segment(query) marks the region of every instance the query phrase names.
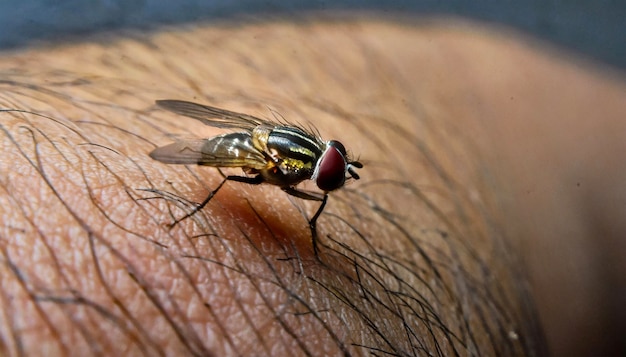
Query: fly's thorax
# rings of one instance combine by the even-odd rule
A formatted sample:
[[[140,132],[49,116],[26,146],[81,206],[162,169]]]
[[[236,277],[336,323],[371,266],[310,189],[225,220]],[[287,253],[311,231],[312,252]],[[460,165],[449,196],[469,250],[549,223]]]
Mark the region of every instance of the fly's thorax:
[[[320,157],[326,145],[314,136],[298,128],[289,126],[279,126],[272,129],[267,140],[267,149],[269,154],[282,160],[297,160],[302,161],[305,165],[310,163],[313,167]]]
[[[269,161],[265,169],[260,171],[261,174],[266,182],[283,187],[290,186],[294,186],[303,181],[311,178],[314,170],[314,167],[312,163],[305,163],[300,160],[286,158],[288,159],[282,159],[278,162]]]
[[[314,169],[314,162],[304,162],[298,159],[283,158],[278,165],[279,169],[286,175],[292,174],[296,176],[304,176],[309,179]]]
[[[265,145],[264,152],[268,158],[268,166],[261,172],[267,182],[283,186],[293,186],[306,179],[310,179],[321,155],[325,144],[314,136],[296,127],[288,126],[278,126],[271,129],[267,136],[265,130],[254,131],[252,135],[264,140],[258,140],[260,144]]]

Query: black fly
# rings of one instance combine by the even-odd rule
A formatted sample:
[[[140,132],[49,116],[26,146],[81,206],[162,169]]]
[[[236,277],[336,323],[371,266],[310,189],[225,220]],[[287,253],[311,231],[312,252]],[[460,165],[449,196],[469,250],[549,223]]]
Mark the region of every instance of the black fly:
[[[359,162],[350,160],[342,143],[334,140],[324,141],[317,135],[297,126],[266,121],[249,115],[185,101],[173,100],[157,100],[157,105],[169,111],[196,119],[207,125],[219,128],[241,130],[205,139],[180,141],[154,150],[149,154],[153,159],[170,164],[193,164],[216,167],[241,167],[248,176],[227,176],[213,192],[191,212],[175,222],[175,224],[201,210],[228,180],[257,185],[263,183],[279,186],[286,193],[302,199],[320,201],[321,205],[308,223],[312,232],[312,242],[315,255],[318,253],[316,227],[316,222],[327,202],[328,193],[343,186],[347,178],[359,179],[359,175],[353,170],[364,166]],[[294,187],[304,180],[314,180],[322,193],[317,193],[300,190]]]

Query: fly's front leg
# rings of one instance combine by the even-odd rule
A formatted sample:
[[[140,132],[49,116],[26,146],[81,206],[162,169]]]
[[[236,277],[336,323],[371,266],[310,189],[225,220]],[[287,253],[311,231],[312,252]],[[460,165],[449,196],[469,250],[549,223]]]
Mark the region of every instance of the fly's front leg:
[[[307,200],[318,201],[323,201],[326,194],[320,194],[320,193],[301,190],[296,189],[292,187],[282,187],[282,190],[292,196]]]
[[[312,243],[314,251],[315,256],[319,261],[317,242],[317,232],[316,223],[318,218],[321,214],[327,202],[328,194],[324,194],[321,205],[320,206],[317,211],[314,215],[309,222],[309,226],[311,231],[312,237]]]
[[[328,196],[326,193],[322,195],[314,192],[309,192],[298,190],[294,188],[290,187],[286,187],[281,189],[292,196],[308,200],[321,201],[321,204],[318,209],[314,215],[309,221],[309,227],[311,231],[312,239],[312,244],[314,252],[315,257],[319,260],[318,252],[317,239],[317,228],[316,226],[317,220],[321,214],[327,202]]]
[[[226,176],[222,182],[218,185],[216,189],[211,192],[204,201],[197,205],[192,211],[188,213],[184,216],[178,219],[171,224],[170,223],[170,228],[172,228],[177,224],[182,221],[192,216],[199,211],[204,208],[217,193],[227,181],[233,181],[251,184],[256,185],[260,184],[265,180],[259,175],[254,177],[234,176]]]

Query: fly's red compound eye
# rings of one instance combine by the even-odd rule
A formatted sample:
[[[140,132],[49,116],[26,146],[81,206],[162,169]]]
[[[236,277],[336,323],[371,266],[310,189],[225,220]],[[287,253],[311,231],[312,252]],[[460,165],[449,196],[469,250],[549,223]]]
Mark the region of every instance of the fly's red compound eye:
[[[347,154],[346,150],[343,144],[340,142],[336,140],[332,140],[328,142],[328,145],[333,147],[337,149],[344,157],[345,158]]]
[[[342,186],[345,181],[346,164],[345,153],[345,149],[342,144],[336,141],[331,141],[319,161],[317,170],[316,183],[319,188],[324,191],[332,191]]]

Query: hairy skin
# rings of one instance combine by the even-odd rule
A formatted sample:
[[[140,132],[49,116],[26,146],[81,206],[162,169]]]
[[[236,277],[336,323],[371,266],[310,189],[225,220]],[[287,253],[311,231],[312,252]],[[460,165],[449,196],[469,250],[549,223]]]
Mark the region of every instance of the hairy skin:
[[[14,109],[0,112],[2,155],[0,159],[0,354],[5,355],[395,355],[536,355],[619,351],[617,331],[623,331],[624,265],[625,162],[614,154],[626,152],[625,85],[512,35],[494,36],[480,28],[437,21],[412,26],[363,19],[338,22],[310,20],[302,25],[278,21],[255,24],[214,25],[131,37],[122,36],[7,54],[0,58],[0,108]],[[361,179],[332,194],[319,222],[320,262],[314,258],[307,221],[319,204],[288,197],[277,187],[229,182],[202,211],[169,230],[168,224],[187,213],[222,181],[215,168],[167,165],[151,160],[146,153],[177,138],[207,137],[220,131],[154,107],[155,99],[185,99],[267,118],[275,117],[317,127],[325,139],[339,139],[366,166],[359,171]],[[164,194],[158,196],[140,189],[156,189]]]

